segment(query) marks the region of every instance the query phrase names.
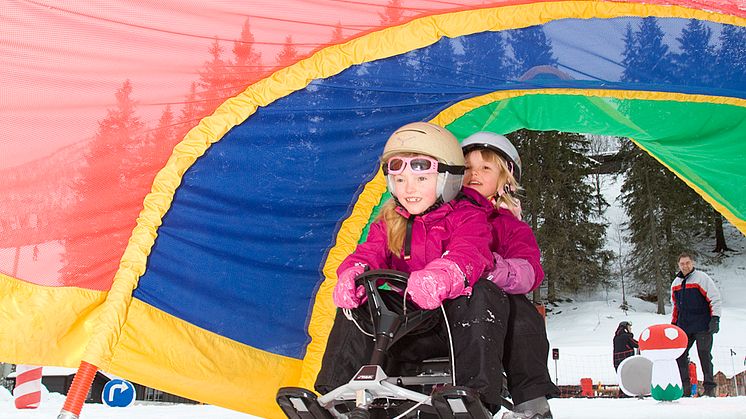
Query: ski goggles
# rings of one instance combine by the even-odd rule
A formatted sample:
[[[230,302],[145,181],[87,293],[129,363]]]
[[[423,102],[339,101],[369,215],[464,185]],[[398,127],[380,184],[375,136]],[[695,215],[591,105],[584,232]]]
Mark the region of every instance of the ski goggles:
[[[435,159],[422,156],[417,156],[413,157],[391,157],[384,165],[384,174],[389,175],[398,175],[404,172],[407,166],[408,166],[413,173],[424,174],[438,173],[438,168],[439,162]]]
[[[434,158],[423,156],[417,156],[413,157],[392,157],[382,165],[384,175],[400,175],[408,166],[411,172],[419,174],[442,173],[450,173],[456,175],[463,175],[465,170],[465,166],[450,165],[439,162]]]

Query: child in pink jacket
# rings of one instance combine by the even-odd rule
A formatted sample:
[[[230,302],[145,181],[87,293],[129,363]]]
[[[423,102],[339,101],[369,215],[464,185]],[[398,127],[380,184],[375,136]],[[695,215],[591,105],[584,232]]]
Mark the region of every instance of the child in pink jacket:
[[[544,277],[538,245],[531,229],[521,218],[520,202],[513,194],[517,191],[522,166],[517,150],[504,136],[489,132],[478,132],[466,138],[462,143],[466,164],[464,184],[477,190],[486,199],[481,203],[492,211],[489,218],[492,225],[493,242],[491,247],[496,264],[487,277],[507,294],[510,308],[503,354],[503,362],[507,376],[508,389],[515,405],[514,411],[504,414],[502,419],[521,418],[552,418],[547,398],[559,395],[559,389],[552,383],[547,367],[547,360],[549,347],[544,320],[525,295],[539,287]]]
[[[388,376],[406,373],[406,366],[429,358],[449,355],[449,346],[453,345],[456,385],[469,387],[477,391],[484,405],[493,413],[499,409],[502,380],[501,356],[496,356],[492,343],[504,341],[506,316],[508,308],[506,295],[492,282],[482,279],[484,273],[493,268],[493,256],[490,250],[491,228],[487,218],[491,211],[473,202],[481,197],[475,190],[461,187],[465,161],[458,142],[450,132],[436,125],[420,122],[406,125],[394,132],[386,144],[382,158],[384,172],[392,199],[384,205],[378,220],[371,225],[368,237],[339,267],[337,284],[333,294],[335,304],[342,309],[361,310],[367,302],[362,299],[362,290],[354,284],[355,278],[367,269],[394,269],[410,273],[405,294],[421,309],[435,309],[443,306],[452,336],[450,343],[445,325],[440,324],[425,333],[403,338],[392,346],[385,369]],[[373,347],[373,339],[364,334],[338,310],[315,386],[319,392],[325,393],[347,382],[368,359]]]

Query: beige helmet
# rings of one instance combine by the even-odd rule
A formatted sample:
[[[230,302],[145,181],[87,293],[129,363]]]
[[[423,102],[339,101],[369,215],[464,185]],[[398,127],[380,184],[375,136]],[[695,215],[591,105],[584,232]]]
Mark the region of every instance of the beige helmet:
[[[464,156],[459,143],[455,136],[446,129],[435,124],[424,122],[415,122],[403,126],[395,131],[390,137],[385,145],[382,160],[384,166],[390,157],[397,154],[410,153],[427,155],[435,158],[444,165],[439,165],[439,172],[437,187],[437,196],[443,202],[447,202],[455,198],[461,188],[465,165]],[[387,185],[393,196],[394,189],[393,176],[387,175]]]

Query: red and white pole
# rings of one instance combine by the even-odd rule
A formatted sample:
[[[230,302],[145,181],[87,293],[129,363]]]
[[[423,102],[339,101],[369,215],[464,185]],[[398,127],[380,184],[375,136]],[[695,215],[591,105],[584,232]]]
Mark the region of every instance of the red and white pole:
[[[17,365],[16,370],[17,376],[13,393],[15,401],[15,405],[17,409],[33,409],[39,406],[41,399],[41,390],[42,366]]]

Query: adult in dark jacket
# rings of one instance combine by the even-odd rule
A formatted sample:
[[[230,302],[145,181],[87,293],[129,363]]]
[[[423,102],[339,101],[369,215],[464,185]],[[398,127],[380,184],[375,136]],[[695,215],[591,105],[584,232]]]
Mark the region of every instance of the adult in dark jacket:
[[[689,351],[695,342],[702,369],[704,395],[714,397],[716,385],[713,375],[713,368],[711,351],[713,343],[713,334],[719,332],[719,323],[721,312],[721,295],[714,282],[707,274],[695,268],[693,257],[688,253],[683,253],[679,256],[678,265],[680,270],[674,279],[671,286],[671,295],[673,307],[672,314],[672,322],[686,332],[688,340],[687,350],[677,360],[683,387],[684,397],[691,397],[691,386],[688,369],[689,359]]]
[[[634,338],[631,330],[632,324],[626,320],[619,323],[613,339],[613,363],[615,370],[617,370],[621,362],[625,359],[634,355],[635,353],[635,349],[638,348],[638,342]]]

